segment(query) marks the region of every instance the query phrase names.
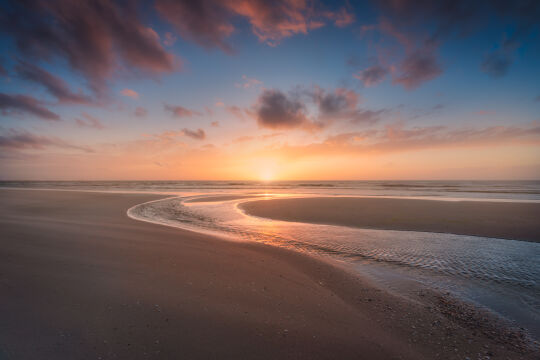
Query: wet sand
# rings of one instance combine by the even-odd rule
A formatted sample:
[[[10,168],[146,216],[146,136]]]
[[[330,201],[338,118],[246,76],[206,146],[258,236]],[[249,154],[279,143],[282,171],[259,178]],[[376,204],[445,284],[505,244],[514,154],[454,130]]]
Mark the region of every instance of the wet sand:
[[[313,257],[266,245],[227,241],[200,234],[134,220],[127,217],[126,210],[135,204],[163,197],[154,195],[85,193],[81,192],[0,190],[0,359],[207,359],[211,358],[274,359],[449,359],[484,356],[505,359],[534,358],[534,354],[524,349],[521,334],[482,324],[444,296],[420,294],[412,300],[389,294],[347,270]]]
[[[435,232],[540,242],[540,203],[483,202],[479,201],[447,201],[379,198],[329,197],[318,198],[296,198],[250,201],[240,205],[245,212],[251,215],[278,220],[315,223],[377,229]]]

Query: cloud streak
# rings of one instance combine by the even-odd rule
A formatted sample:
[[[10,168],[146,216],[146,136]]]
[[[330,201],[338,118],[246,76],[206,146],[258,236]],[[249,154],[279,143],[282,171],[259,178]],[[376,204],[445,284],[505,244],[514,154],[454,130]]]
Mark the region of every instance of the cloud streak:
[[[137,117],[146,117],[148,113],[147,109],[143,107],[137,107],[134,112],[134,115]]]
[[[466,127],[452,128],[445,126],[431,126],[406,128],[403,123],[395,123],[378,130],[368,130],[361,132],[343,133],[327,137],[324,141],[303,146],[284,146],[279,150],[292,157],[331,156],[347,154],[359,155],[364,154],[380,154],[410,151],[421,151],[430,149],[462,147],[472,147],[493,145],[524,144],[540,144],[540,125],[536,123],[520,126],[493,126],[481,128]]]
[[[380,64],[362,70],[354,76],[363,82],[365,86],[373,86],[380,82],[386,75],[382,69],[389,67],[381,64],[390,64],[393,77],[393,84],[400,85],[409,90],[417,88],[424,83],[433,80],[444,72],[437,55],[438,48],[453,36],[461,38],[472,34],[479,30],[491,26],[490,21],[505,24],[506,28],[500,27],[501,35],[505,37],[498,48],[485,55],[480,65],[481,70],[495,78],[500,78],[508,72],[520,43],[540,27],[540,3],[528,0],[500,1],[435,0],[431,1],[417,0],[380,0],[375,3],[380,12],[377,24],[366,25],[362,26],[362,36],[376,30],[387,38],[394,39],[402,48],[404,52],[396,52],[394,48],[379,39],[377,46]],[[509,25],[513,28],[509,37],[502,33]]]
[[[52,121],[60,121],[60,116],[44,107],[41,102],[30,96],[22,95],[13,95],[2,93],[0,93],[0,109],[4,115],[17,114],[27,114],[43,120]]]
[[[85,128],[91,128],[95,129],[100,130],[104,129],[105,127],[100,120],[86,113],[81,113],[82,119],[81,118],[77,118],[75,119],[77,126]]]
[[[311,30],[319,28],[325,25],[327,21],[334,22],[335,26],[343,27],[351,24],[354,20],[354,16],[345,6],[335,10],[323,9],[322,5],[315,1],[297,0],[276,0],[271,2],[263,0],[201,0],[197,1],[189,0],[157,0],[155,5],[158,12],[177,29],[181,36],[194,41],[206,47],[216,47],[228,52],[233,52],[232,46],[227,42],[227,38],[238,29],[234,22],[235,18],[242,18],[250,24],[252,32],[262,42],[275,46],[283,39],[298,34],[306,34]]]
[[[84,75],[91,88],[98,93],[102,93],[106,82],[116,69],[133,69],[156,73],[169,72],[175,69],[174,57],[163,49],[156,33],[141,22],[133,2],[115,2],[103,0],[86,1],[53,0],[49,1],[30,0],[22,2],[2,2],[0,14],[0,30],[13,38],[21,55],[33,60],[37,59],[47,61],[58,57],[66,60],[70,67]]]
[[[392,81],[393,84],[399,84],[409,90],[417,88],[423,83],[431,80],[441,75],[443,71],[441,66],[438,63],[432,49],[422,48],[406,56],[399,65],[399,73]]]
[[[0,148],[7,150],[24,150],[28,149],[35,150],[43,150],[51,147],[55,148],[79,150],[85,152],[93,152],[92,148],[72,144],[61,139],[54,137],[41,136],[33,134],[29,132],[10,129],[0,135]]]
[[[120,91],[121,95],[128,97],[130,97],[134,99],[138,99],[139,98],[139,94],[135,91],[131,89],[126,88]]]
[[[365,87],[371,87],[376,85],[383,81],[385,77],[390,73],[389,69],[383,66],[379,65],[374,65],[363,70],[353,76],[358,79],[362,82]]]
[[[164,109],[169,112],[174,116],[179,118],[188,117],[199,116],[203,115],[200,112],[186,108],[185,107],[166,104],[164,104]]]
[[[15,67],[15,71],[17,72],[18,76],[25,80],[33,82],[42,86],[47,89],[48,92],[57,99],[59,103],[66,104],[92,104],[93,102],[92,98],[81,93],[75,93],[70,90],[66,82],[60,78],[32,64],[20,60]]]
[[[242,82],[234,84],[237,87],[246,89],[257,86],[262,84],[263,83],[259,80],[254,78],[251,78],[245,75],[242,75]]]

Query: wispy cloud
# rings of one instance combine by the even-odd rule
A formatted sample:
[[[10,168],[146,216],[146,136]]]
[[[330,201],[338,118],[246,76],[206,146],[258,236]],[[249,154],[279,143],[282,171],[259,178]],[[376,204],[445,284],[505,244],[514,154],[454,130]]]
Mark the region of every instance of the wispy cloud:
[[[500,48],[485,55],[485,56],[481,64],[481,70],[487,74],[494,78],[500,78],[506,75],[513,61],[513,54],[514,50],[513,47],[508,47],[504,46]]]
[[[493,77],[502,77],[507,73],[513,61],[515,51],[519,48],[520,42],[538,28],[538,17],[540,13],[540,3],[523,0],[508,2],[489,1],[445,0],[424,1],[410,0],[383,0],[375,2],[380,12],[378,24],[363,25],[363,34],[376,30],[396,40],[404,48],[404,57],[394,56],[394,60],[388,58],[395,67],[393,83],[403,86],[408,89],[415,89],[422,84],[443,74],[443,68],[438,59],[437,53],[438,47],[453,36],[464,37],[472,34],[479,29],[485,28],[490,22],[503,20],[505,24],[512,23],[513,30],[510,36],[500,33],[504,37],[499,47],[486,55],[481,63],[481,69]],[[386,46],[379,45],[379,49],[386,56],[391,53]]]
[[[319,87],[316,87],[310,92],[318,108],[318,121],[320,125],[327,125],[337,120],[342,120],[349,121],[356,124],[372,124],[378,121],[379,117],[385,110],[373,111],[359,108],[358,104],[362,101],[359,94],[352,90],[344,88],[338,88],[333,91],[327,91]]]
[[[130,97],[134,99],[138,99],[139,97],[139,93],[131,89],[126,88],[120,91],[120,92],[123,96]]]
[[[336,25],[342,27],[351,24],[354,20],[354,15],[344,7],[335,10],[321,9],[312,5],[310,1],[280,0],[270,2],[263,0],[244,0],[230,1],[206,0],[195,2],[188,0],[156,0],[156,10],[175,27],[184,38],[191,39],[206,47],[217,47],[227,52],[232,52],[232,46],[227,42],[227,38],[237,29],[233,21],[234,17],[244,17],[249,23],[253,32],[261,42],[275,46],[283,39],[298,34],[306,34],[311,30],[324,26],[327,20],[333,21]]]
[[[445,126],[406,127],[401,121],[377,130],[373,129],[360,132],[341,133],[327,137],[324,141],[303,145],[286,145],[279,149],[290,157],[327,156],[345,154],[377,154],[424,150],[429,149],[463,147],[473,147],[494,145],[517,144],[521,143],[540,144],[540,125],[536,123],[520,126],[493,126],[481,128],[468,127],[452,128]]]
[[[184,135],[194,139],[197,140],[203,140],[206,138],[206,134],[204,130],[200,129],[200,128],[196,130],[192,130],[185,128],[182,131]]]
[[[76,118],[75,121],[77,125],[77,126],[85,128],[93,128],[99,130],[101,130],[105,128],[105,127],[100,120],[88,114],[83,112],[81,115],[82,118]]]
[[[143,107],[137,107],[134,112],[134,115],[137,117],[146,117],[148,113],[147,109]]]
[[[245,120],[247,115],[245,110],[237,106],[233,105],[234,106],[226,106],[226,108],[227,112],[228,112],[237,118],[241,120]]]
[[[112,73],[118,69],[138,69],[154,73],[170,72],[175,69],[175,61],[173,56],[164,50],[155,31],[143,24],[138,14],[137,8],[133,2],[114,2],[103,0],[88,2],[52,0],[45,3],[38,1],[13,2],[1,4],[0,21],[2,30],[13,38],[21,55],[33,59],[48,61],[54,58],[62,58],[75,70],[83,74],[92,89],[101,93]]]
[[[56,97],[59,103],[91,104],[95,101],[89,96],[82,94],[81,92],[77,93],[72,92],[66,82],[65,82],[60,78],[34,65],[24,61],[19,60],[15,68],[15,70],[20,78],[36,83],[45,87],[52,96]]]
[[[407,89],[414,89],[418,87],[422,84],[437,77],[442,74],[443,70],[438,62],[434,53],[434,49],[430,47],[423,47],[406,56],[398,66],[399,74],[391,80],[395,84],[401,84]]]
[[[246,75],[242,75],[242,81],[234,85],[237,87],[246,89],[257,86],[262,84],[262,82],[261,81],[254,78],[247,77]]]
[[[169,112],[173,114],[173,116],[181,118],[184,117],[190,117],[203,115],[200,112],[186,108],[181,106],[177,106],[166,104],[164,104],[164,109]]]
[[[375,65],[365,69],[354,75],[354,77],[362,81],[362,82],[365,87],[369,87],[374,86],[378,84],[383,81],[385,77],[389,74],[390,70],[386,67],[379,65]]]
[[[168,46],[172,46],[176,42],[177,38],[175,35],[170,32],[166,32],[165,35],[165,37],[163,41],[164,45]]]
[[[42,103],[31,96],[21,95],[13,95],[2,93],[0,93],[0,109],[3,114],[28,114],[43,120],[52,121],[56,121],[60,120],[60,116],[44,107]]]
[[[61,139],[54,137],[36,135],[26,131],[22,131],[10,129],[0,134],[0,148],[7,150],[22,150],[26,149],[41,150],[51,147],[66,149],[73,149],[88,152],[93,152],[92,148],[72,144]]]

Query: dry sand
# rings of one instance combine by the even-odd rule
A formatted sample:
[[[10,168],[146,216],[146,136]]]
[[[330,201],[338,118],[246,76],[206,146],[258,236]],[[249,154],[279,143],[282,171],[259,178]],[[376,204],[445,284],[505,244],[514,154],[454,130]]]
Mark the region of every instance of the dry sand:
[[[506,359],[533,358],[534,354],[525,350],[519,334],[484,326],[448,299],[437,295],[419,296],[416,302],[389,294],[343,269],[315,258],[283,249],[252,243],[230,242],[191,232],[137,221],[127,217],[125,209],[160,196],[49,191],[0,190],[0,359],[364,359],[459,359],[485,357]]]
[[[378,229],[438,232],[538,242],[540,241],[540,203],[483,202],[479,201],[447,201],[404,199],[337,197],[321,197],[317,198],[294,198],[251,201],[240,205],[247,214],[278,220],[316,223]]]

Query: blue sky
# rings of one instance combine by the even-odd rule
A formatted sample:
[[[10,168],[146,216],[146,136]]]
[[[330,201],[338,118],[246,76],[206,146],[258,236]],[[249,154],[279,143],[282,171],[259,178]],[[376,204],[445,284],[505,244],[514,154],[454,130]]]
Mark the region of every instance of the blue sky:
[[[430,177],[426,167],[437,165],[432,174],[442,173],[438,163],[425,155],[434,150],[457,154],[449,169],[459,169],[464,150],[474,153],[469,168],[486,168],[473,174],[479,178],[537,178],[540,173],[538,145],[540,121],[540,80],[539,4],[534,1],[499,2],[433,1],[401,1],[330,2],[282,0],[274,2],[234,0],[201,2],[162,0],[135,3],[133,8],[121,2],[56,0],[45,3],[33,0],[26,3],[2,2],[0,97],[0,141],[2,178],[76,178],[84,173],[91,178],[250,178],[249,164],[272,157],[280,177],[295,178],[320,177],[315,169],[329,163],[365,162],[367,171],[352,171],[347,165],[335,175],[345,178],[371,178]],[[376,168],[399,154],[412,164],[409,174]],[[485,158],[490,154],[508,152],[509,147],[516,158],[508,158],[499,166]],[[302,145],[305,160],[286,154],[289,148]],[[181,164],[177,159],[189,159],[190,164],[201,163],[200,171],[186,165],[162,166],[157,164]],[[467,166],[449,173],[449,177],[468,178]],[[101,163],[102,173],[91,171],[96,162]],[[314,147],[325,149],[313,156],[308,150]],[[61,172],[56,170],[61,159],[66,164]],[[217,160],[221,168],[213,172],[212,167]]]

